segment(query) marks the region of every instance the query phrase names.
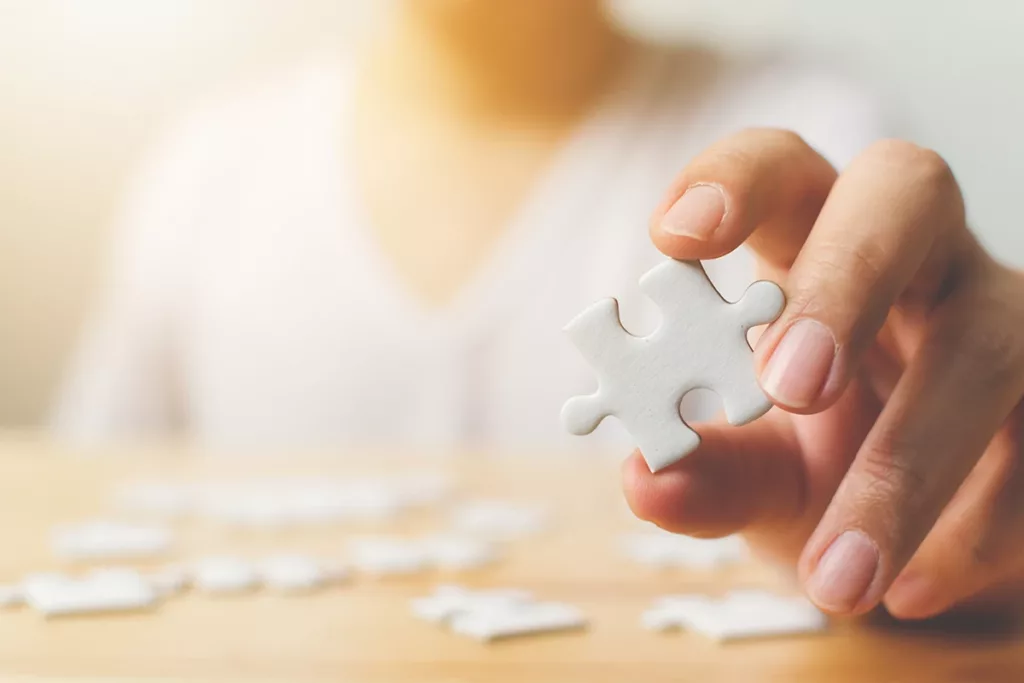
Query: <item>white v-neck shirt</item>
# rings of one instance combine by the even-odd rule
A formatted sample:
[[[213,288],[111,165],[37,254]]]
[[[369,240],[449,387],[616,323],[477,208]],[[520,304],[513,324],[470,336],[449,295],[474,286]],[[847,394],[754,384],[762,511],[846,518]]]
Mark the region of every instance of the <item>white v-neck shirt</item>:
[[[660,259],[647,237],[647,219],[673,177],[695,154],[718,139],[750,125],[793,129],[839,166],[880,134],[872,102],[840,81],[793,63],[729,66],[711,87],[693,90],[675,56],[653,53],[572,135],[484,263],[453,300],[438,310],[425,308],[405,286],[375,241],[344,153],[338,149],[351,118],[352,69],[344,63],[321,63],[194,115],[170,138],[135,185],[117,231],[109,283],[61,395],[54,424],[63,435],[92,441],[150,437],[178,429],[204,445],[242,449],[387,445],[427,448],[461,445],[543,450],[630,444],[629,437],[610,419],[591,440],[565,435],[559,423],[560,407],[569,396],[594,391],[596,377],[560,331],[567,321],[598,298],[617,296],[626,328],[642,335],[657,326],[657,309],[639,294],[637,279]],[[726,298],[737,298],[751,279],[751,258],[742,251],[707,266]]]

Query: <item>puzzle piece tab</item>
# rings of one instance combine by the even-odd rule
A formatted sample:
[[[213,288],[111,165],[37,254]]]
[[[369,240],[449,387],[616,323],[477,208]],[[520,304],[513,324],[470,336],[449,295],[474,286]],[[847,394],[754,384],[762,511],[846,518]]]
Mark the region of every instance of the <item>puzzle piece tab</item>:
[[[658,472],[696,450],[701,439],[680,417],[680,405],[685,395],[696,388],[708,388],[721,396],[728,421],[737,426],[749,423],[766,413],[772,404],[758,384],[746,335],[749,328],[774,321],[781,313],[786,299],[777,284],[762,281],[752,284],[737,303],[728,302],[717,292],[700,263],[668,260],[641,277],[640,288],[663,311],[662,325],[648,337],[633,336],[622,327],[616,299],[605,299],[592,305],[568,324],[565,331],[600,378],[597,393],[570,399],[563,408],[562,421],[569,432],[580,435],[592,433],[606,416],[614,416],[621,420],[635,439],[652,472]]]

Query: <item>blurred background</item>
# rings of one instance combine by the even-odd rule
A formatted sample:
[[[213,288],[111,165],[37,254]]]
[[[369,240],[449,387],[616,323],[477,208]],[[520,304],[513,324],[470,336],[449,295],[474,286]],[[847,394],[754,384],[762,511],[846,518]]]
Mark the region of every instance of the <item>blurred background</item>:
[[[306,53],[356,37],[382,3],[363,0],[0,0],[0,427],[31,426],[44,417],[99,280],[107,232],[124,185],[161,129],[181,110],[206,95],[300,59]],[[782,44],[813,52],[877,92],[903,135],[945,154],[966,188],[972,220],[983,240],[1005,260],[1024,266],[1024,237],[1017,203],[1024,178],[1024,41],[1024,3],[1014,0],[863,0],[854,2],[802,0],[620,0],[615,14],[633,30],[660,42],[700,39],[739,50]]]

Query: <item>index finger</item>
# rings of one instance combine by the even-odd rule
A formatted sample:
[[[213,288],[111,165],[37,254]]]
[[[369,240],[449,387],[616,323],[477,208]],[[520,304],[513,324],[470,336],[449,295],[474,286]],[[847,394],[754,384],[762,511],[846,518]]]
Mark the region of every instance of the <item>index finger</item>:
[[[653,215],[650,231],[652,240],[658,249],[668,256],[680,260],[715,259],[727,254],[746,242],[767,264],[787,269],[794,261],[837,179],[837,172],[826,160],[795,133],[771,129],[749,129],[715,144],[696,157],[675,179],[665,199]]]

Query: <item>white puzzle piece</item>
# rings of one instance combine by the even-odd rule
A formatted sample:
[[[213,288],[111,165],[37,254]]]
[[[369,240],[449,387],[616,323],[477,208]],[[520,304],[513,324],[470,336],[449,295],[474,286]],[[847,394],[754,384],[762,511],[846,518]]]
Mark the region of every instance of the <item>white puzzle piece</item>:
[[[205,492],[200,504],[199,511],[201,515],[224,526],[240,529],[278,530],[291,523],[287,500],[277,491],[268,489],[240,487],[236,489],[212,489]]]
[[[642,622],[645,628],[662,631],[677,629],[689,630],[719,641],[729,641],[816,633],[827,629],[827,617],[805,598],[780,596],[764,591],[732,591],[723,600],[697,595],[665,597],[657,601],[654,606],[643,615]]]
[[[465,503],[457,507],[453,514],[452,522],[455,529],[462,533],[501,540],[513,539],[538,533],[545,527],[547,520],[547,512],[545,508],[538,505],[520,504],[504,501],[479,500]]]
[[[523,605],[518,605],[511,609],[501,609],[489,611],[475,611],[455,616],[451,622],[451,629],[455,633],[485,642],[513,637],[579,630],[587,627],[587,620],[581,611],[573,606],[559,603],[531,603]]]
[[[24,589],[20,586],[0,586],[0,609],[10,609],[22,606],[25,602]]]
[[[419,541],[420,546],[429,559],[430,564],[439,569],[449,571],[462,571],[478,569],[493,563],[497,560],[497,554],[493,545],[483,540],[454,536],[434,536]]]
[[[433,595],[412,601],[412,612],[419,618],[433,623],[446,624],[455,633],[486,642],[498,639],[531,634],[539,634],[582,629],[586,627],[588,621],[579,609],[566,604],[536,602],[530,592],[516,589],[502,589],[473,591],[451,585],[437,587]]]
[[[700,570],[718,569],[743,562],[748,556],[747,546],[738,535],[719,539],[698,539],[658,530],[645,533],[631,534],[624,539],[623,546],[625,553],[636,562],[657,568],[680,568]]]
[[[64,559],[76,561],[137,558],[161,555],[169,551],[172,541],[172,534],[170,530],[162,527],[133,525],[110,522],[97,521],[57,529],[52,536],[52,547],[55,554]]]
[[[419,543],[405,539],[389,537],[365,537],[350,541],[348,545],[350,562],[358,572],[377,577],[414,574],[429,569],[429,557]]]
[[[328,575],[314,559],[301,556],[289,555],[269,558],[259,563],[258,571],[264,585],[268,588],[286,593],[309,592],[314,591],[324,586],[329,580]]]
[[[397,487],[383,481],[367,479],[362,481],[323,482],[319,485],[297,487],[290,490],[287,496],[289,515],[298,523],[333,523],[367,521],[379,521],[392,519],[405,510],[408,504]]]
[[[252,564],[242,559],[226,557],[216,557],[202,560],[196,563],[192,570],[192,584],[198,591],[218,595],[227,595],[243,593],[251,591],[259,586],[259,576]]]
[[[194,490],[185,485],[172,483],[150,482],[137,482],[121,487],[115,494],[117,506],[127,512],[149,516],[161,519],[175,519],[183,517],[193,511],[195,502]]]
[[[147,610],[154,607],[158,600],[157,593],[140,573],[129,570],[104,570],[95,572],[82,579],[54,576],[41,576],[27,579],[23,587],[27,604],[47,617],[53,617]]]
[[[191,585],[191,579],[187,568],[176,566],[171,566],[156,571],[147,575],[147,579],[159,596],[163,598],[174,596],[183,592]]]
[[[357,480],[339,481],[327,479],[303,479],[280,482],[267,482],[263,481],[205,487],[200,498],[197,511],[199,515],[229,527],[258,530],[274,530],[303,525],[322,525],[349,522],[390,520],[409,506],[398,487],[379,480]]]
[[[640,288],[661,309],[663,320],[658,330],[646,337],[633,336],[622,327],[616,299],[605,299],[592,305],[569,323],[564,330],[599,376],[599,388],[593,395],[571,398],[562,409],[563,424],[572,434],[583,435],[593,432],[605,417],[614,416],[622,421],[633,437],[652,472],[656,472],[684,458],[698,447],[701,439],[681,418],[680,405],[686,393],[699,388],[709,389],[721,396],[726,417],[732,425],[744,425],[766,414],[772,403],[758,384],[746,335],[751,327],[772,322],[781,314],[786,299],[777,284],[762,281],[752,284],[737,303],[726,302],[712,284],[700,263],[668,260],[641,277]]]
[[[529,591],[514,589],[504,589],[473,591],[458,586],[446,585],[437,587],[432,596],[412,600],[412,613],[419,618],[434,623],[447,623],[456,616],[472,613],[503,611],[532,602],[533,596]]]

